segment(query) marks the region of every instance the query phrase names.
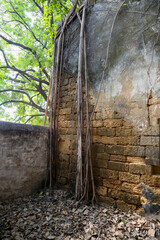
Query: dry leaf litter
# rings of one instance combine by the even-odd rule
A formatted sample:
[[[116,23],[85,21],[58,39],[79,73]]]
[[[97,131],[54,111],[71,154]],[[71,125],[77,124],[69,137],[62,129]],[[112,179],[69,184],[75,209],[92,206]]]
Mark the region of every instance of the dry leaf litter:
[[[113,240],[123,239],[137,240],[135,239],[149,240],[160,239],[160,220],[152,217],[143,217],[136,214],[129,214],[113,208],[96,205],[95,207],[83,205],[76,209],[73,197],[69,196],[67,192],[60,190],[56,190],[51,193],[49,191],[27,197],[19,198],[13,201],[7,201],[0,204],[0,239],[5,240],[21,240],[26,239],[30,240],[34,239],[36,240],[40,239],[73,240],[93,240],[97,239],[99,240],[108,239]]]

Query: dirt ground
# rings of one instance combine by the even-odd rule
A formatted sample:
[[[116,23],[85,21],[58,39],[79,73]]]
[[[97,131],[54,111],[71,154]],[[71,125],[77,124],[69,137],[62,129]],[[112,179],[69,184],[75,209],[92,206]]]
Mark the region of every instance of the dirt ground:
[[[136,214],[137,213],[131,214],[125,213],[111,207],[106,207],[98,205],[92,206],[82,205],[76,210],[74,198],[70,196],[67,192],[60,190],[54,190],[52,193],[48,191],[42,192],[38,194],[27,197],[19,198],[13,201],[7,201],[0,204],[0,239],[5,240],[21,240],[25,239],[30,240],[48,239],[67,240],[93,240],[97,239],[100,240],[105,239],[109,240],[128,239],[132,240],[139,239],[147,240],[156,239],[160,239],[160,220],[152,217],[143,217]]]

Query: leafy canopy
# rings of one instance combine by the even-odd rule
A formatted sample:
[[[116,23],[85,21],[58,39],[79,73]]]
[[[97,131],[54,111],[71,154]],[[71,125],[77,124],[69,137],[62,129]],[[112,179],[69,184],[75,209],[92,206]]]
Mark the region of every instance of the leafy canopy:
[[[49,83],[50,79],[53,57],[54,38],[56,34],[57,23],[68,13],[72,5],[71,1],[63,1],[53,0],[49,1],[41,0],[23,0],[23,4],[21,0],[1,0],[0,5],[0,119],[25,123],[28,122],[34,124],[43,124],[46,103]]]

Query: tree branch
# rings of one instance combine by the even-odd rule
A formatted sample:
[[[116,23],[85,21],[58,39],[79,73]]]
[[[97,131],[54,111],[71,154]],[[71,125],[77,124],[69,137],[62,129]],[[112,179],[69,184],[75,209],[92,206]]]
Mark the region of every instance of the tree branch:
[[[17,43],[13,41],[9,40],[2,35],[0,33],[0,37],[4,40],[9,44],[11,44],[19,47],[31,52],[31,53],[35,54],[35,50],[34,52],[31,48],[25,46],[25,45],[18,43]]]
[[[28,70],[23,70],[25,71],[15,68],[16,67],[6,66],[1,66],[0,69],[10,69],[16,72],[18,72],[25,77],[27,76],[28,77],[35,81],[46,84],[46,85],[50,85],[49,84],[47,81],[37,78],[32,75],[31,75],[26,72]]]
[[[39,114],[35,115],[32,115],[26,122],[25,120],[25,124],[29,122],[32,118],[39,116],[44,116],[44,114]],[[29,116],[29,115],[28,114],[28,116]]]
[[[27,95],[28,98],[30,99],[30,98],[29,94],[24,91],[11,89],[6,89],[4,90],[0,90],[0,93],[5,92],[16,92],[21,93]]]
[[[45,100],[46,102],[47,100],[47,93],[46,95],[45,90],[42,89],[42,84],[37,85],[35,86],[37,90],[42,96]]]
[[[5,54],[3,50],[1,48],[0,51],[2,52],[6,65],[9,66],[9,64]]]
[[[10,78],[8,79],[7,80],[19,83],[25,84],[27,82],[19,80],[12,78]]]
[[[7,103],[15,102],[15,103],[20,101],[21,102],[25,104],[29,105],[36,108],[37,109],[41,112],[45,112],[45,109],[44,109],[35,103],[32,98],[36,96],[30,97],[29,94],[24,91],[11,89],[4,89],[6,90],[1,90],[0,93],[5,92],[17,92],[23,94],[27,96],[29,100],[29,102],[18,100],[12,100],[6,101],[0,104],[0,106]]]
[[[44,114],[34,114],[32,115],[26,115],[17,119],[16,122],[17,122],[23,119],[24,118],[28,117],[32,117],[33,119],[33,117],[44,116]],[[30,120],[32,119],[28,119],[25,123],[25,124]]]
[[[37,4],[36,0],[33,0],[33,1],[37,7],[38,7],[42,14],[44,14],[44,11],[42,7],[38,4]]]
[[[35,90],[27,88],[18,88],[18,90],[25,91],[30,91],[37,92],[37,90]]]
[[[33,107],[37,109],[41,112],[45,112],[45,109],[42,108],[37,105],[37,107],[33,104],[32,104],[29,102],[18,100],[10,100],[6,101],[0,104],[0,106],[10,103],[22,103]]]
[[[38,63],[40,68],[41,68],[43,73],[44,73],[48,80],[50,79],[50,77],[45,69],[46,68],[43,68],[40,61],[39,62],[39,58],[35,50],[34,50],[30,48],[25,46],[25,45],[18,43],[17,43],[6,38],[4,36],[0,34],[0,38],[1,38],[9,44],[17,46],[30,52],[34,55],[37,60]]]
[[[36,37],[33,31],[24,19],[16,10],[11,1],[10,0],[10,4],[12,8],[14,11],[11,13],[14,13],[18,15],[18,17],[23,21],[21,21],[17,19],[11,21],[11,22],[15,21],[18,22],[24,26],[27,30],[31,32],[36,41],[37,41],[43,46],[44,46],[42,42]]]

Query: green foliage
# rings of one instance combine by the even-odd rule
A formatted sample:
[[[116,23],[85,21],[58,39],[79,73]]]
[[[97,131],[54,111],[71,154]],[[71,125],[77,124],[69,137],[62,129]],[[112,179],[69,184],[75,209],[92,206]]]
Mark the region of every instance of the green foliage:
[[[52,65],[54,41],[54,38],[56,34],[57,23],[66,15],[72,6],[71,1],[57,0],[46,1],[44,0],[24,0],[22,5],[22,0],[1,0],[0,5],[0,83],[0,120],[15,121],[24,123],[30,118],[29,123],[41,125],[44,120],[44,116],[39,116],[39,114],[44,114]],[[38,115],[36,116],[30,119],[33,115]]]
[[[61,0],[62,1],[54,0],[50,1],[48,5],[47,3],[49,2],[47,1],[40,0],[36,2],[43,4],[44,8],[44,15],[42,24],[45,29],[46,34],[44,34],[44,38],[48,38],[49,36],[49,40],[48,43],[50,47],[49,47],[47,51],[46,51],[49,56],[51,56],[53,51],[53,40],[56,35],[56,31],[58,22],[62,20],[69,11],[72,6],[72,5],[71,1],[67,1]]]

